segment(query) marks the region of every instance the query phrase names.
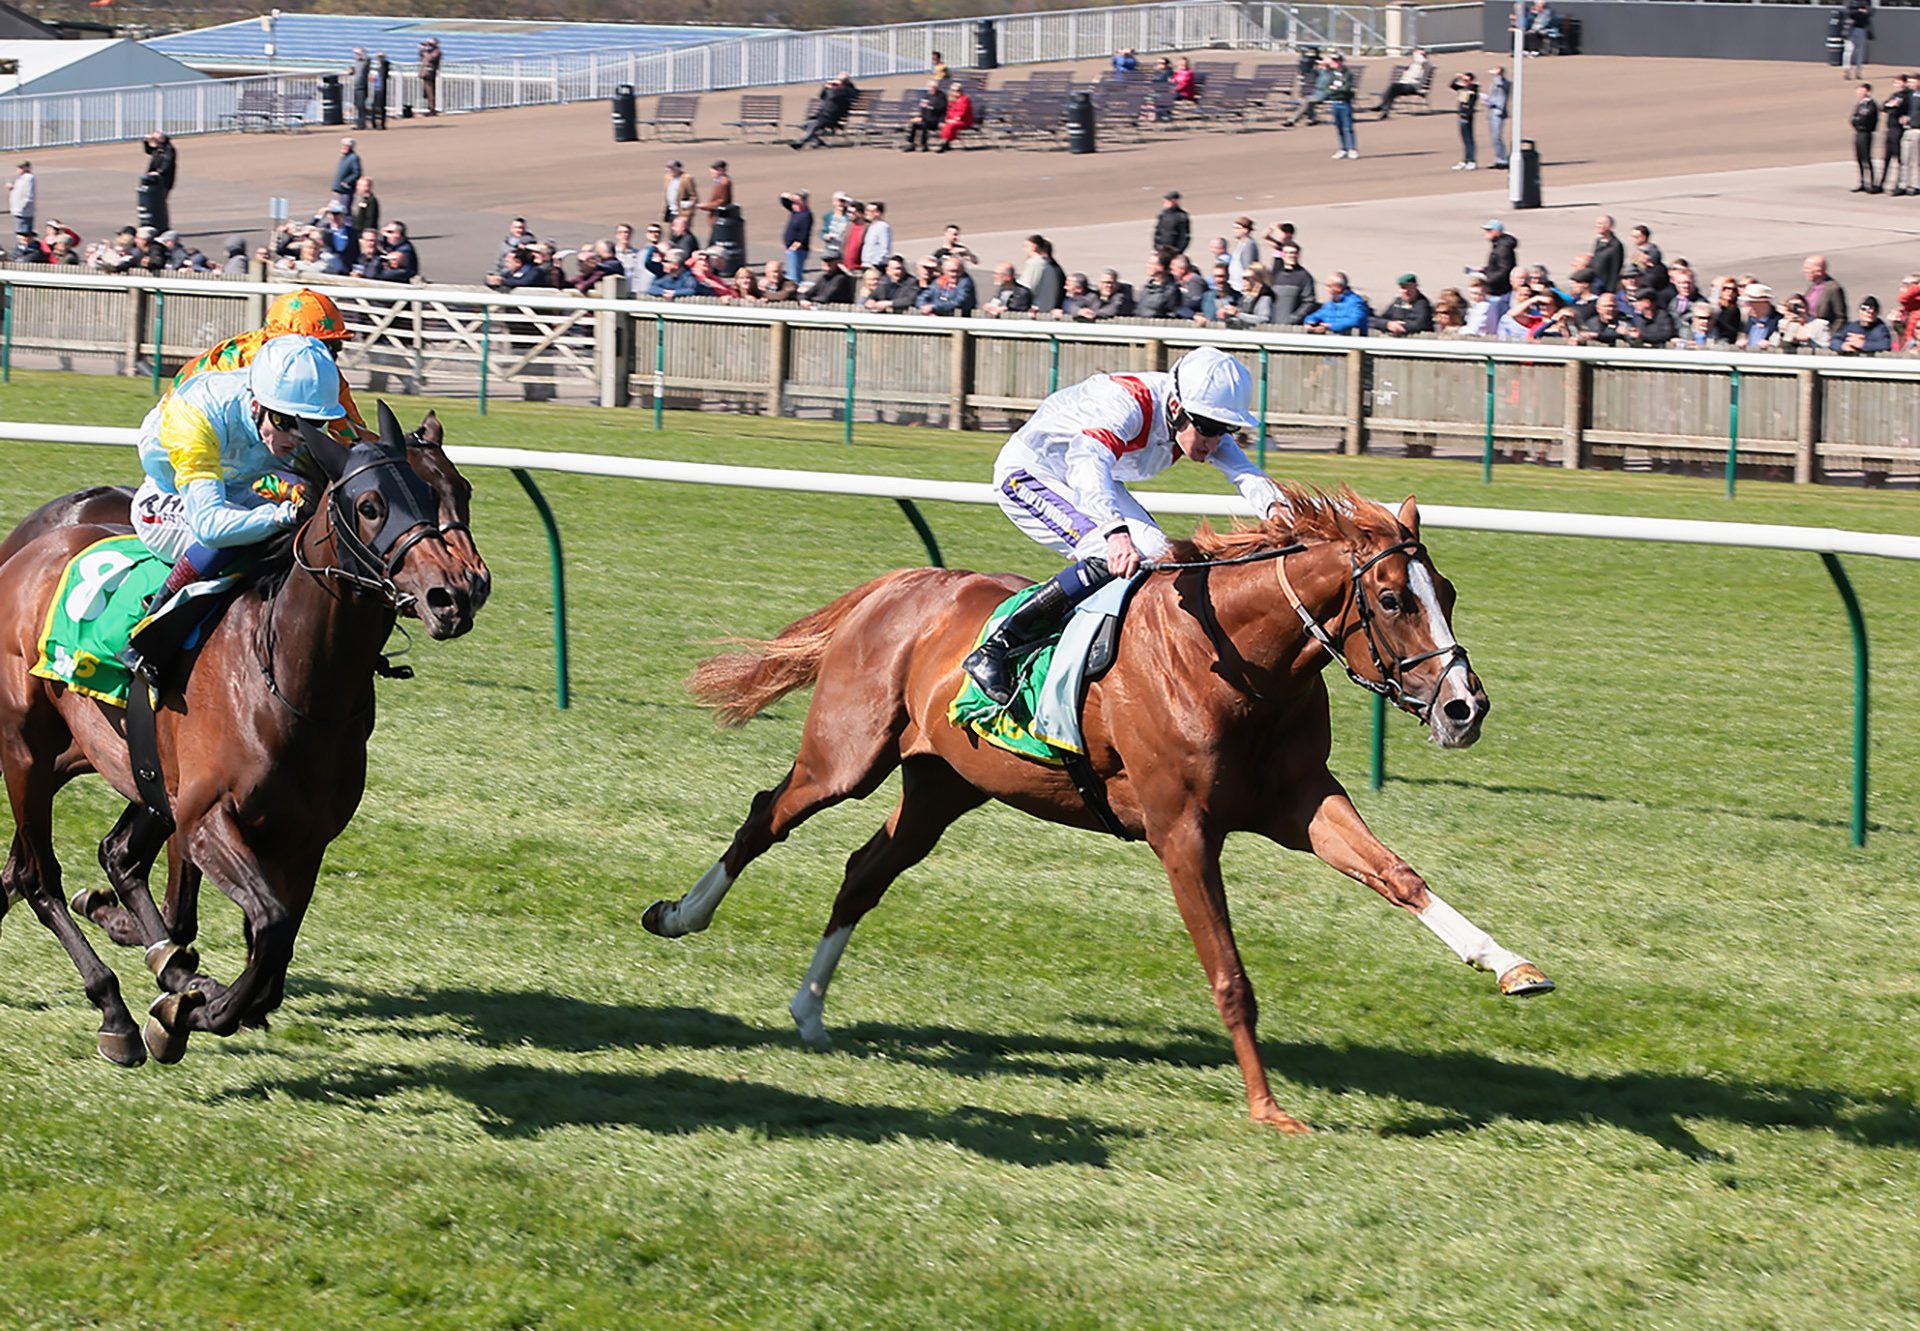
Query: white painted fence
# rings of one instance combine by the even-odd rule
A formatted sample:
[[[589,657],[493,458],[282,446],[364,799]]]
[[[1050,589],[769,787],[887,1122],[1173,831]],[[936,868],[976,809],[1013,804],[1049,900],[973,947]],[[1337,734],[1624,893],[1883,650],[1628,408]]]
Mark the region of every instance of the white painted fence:
[[[1432,505],[1421,509],[1423,527],[1535,535],[1785,550],[1820,554],[1849,615],[1855,654],[1852,844],[1864,845],[1867,824],[1868,655],[1864,617],[1838,556],[1848,554],[1920,561],[1920,536],[1861,532],[1828,528]],[[722,465],[510,448],[451,446],[446,451],[458,466],[510,470],[533,499],[547,528],[553,559],[558,704],[568,705],[567,638],[563,567],[558,527],[530,472],[538,470],[650,481],[715,485],[737,488],[889,498],[901,504],[939,563],[937,546],[913,504],[917,500],[996,505],[996,491],[987,483]],[[137,429],[0,421],[0,441],[131,446],[137,442]],[[1150,510],[1167,513],[1252,515],[1252,509],[1238,495],[1137,492],[1136,497]],[[1373,786],[1384,779],[1384,706],[1375,697]]]

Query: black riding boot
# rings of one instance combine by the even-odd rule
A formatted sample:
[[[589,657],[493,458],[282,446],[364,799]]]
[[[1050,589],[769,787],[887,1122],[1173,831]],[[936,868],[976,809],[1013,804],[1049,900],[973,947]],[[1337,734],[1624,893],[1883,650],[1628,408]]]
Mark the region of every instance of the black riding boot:
[[[1074,606],[1113,579],[1103,558],[1084,559],[1050,578],[1013,612],[1004,618],[963,662],[963,668],[990,699],[1004,707],[1010,702],[1016,684],[1012,657],[1044,641]]]

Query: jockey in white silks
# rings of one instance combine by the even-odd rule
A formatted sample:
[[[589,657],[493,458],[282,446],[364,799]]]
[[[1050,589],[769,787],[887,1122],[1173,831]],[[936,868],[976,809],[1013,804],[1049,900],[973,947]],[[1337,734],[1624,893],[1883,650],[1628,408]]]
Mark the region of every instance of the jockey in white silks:
[[[1044,639],[1072,607],[1113,578],[1131,576],[1143,563],[1164,557],[1171,545],[1153,518],[1124,488],[1123,482],[1150,479],[1183,457],[1219,467],[1259,514],[1285,506],[1280,491],[1229,436],[1234,429],[1256,427],[1251,374],[1238,360],[1214,347],[1201,347],[1187,353],[1167,372],[1100,374],[1050,395],[999,452],[993,475],[1001,508],[1025,535],[1077,562],[1045,582],[965,659],[964,668],[986,694],[1004,706],[1015,684],[1008,659],[1020,649]]]

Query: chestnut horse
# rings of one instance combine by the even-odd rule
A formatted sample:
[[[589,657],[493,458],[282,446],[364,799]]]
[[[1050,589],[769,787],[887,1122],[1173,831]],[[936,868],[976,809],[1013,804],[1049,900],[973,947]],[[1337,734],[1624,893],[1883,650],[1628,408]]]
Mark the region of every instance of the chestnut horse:
[[[1412,497],[1395,513],[1343,489],[1335,496],[1284,486],[1289,517],[1219,534],[1204,526],[1135,592],[1113,668],[1089,689],[1083,716],[1088,758],[1121,825],[1146,840],[1161,860],[1234,1047],[1252,1117],[1292,1133],[1308,1129],[1275,1103],[1256,1039],[1256,1001],[1231,931],[1219,854],[1228,833],[1245,830],[1317,856],[1421,920],[1468,964],[1495,973],[1501,993],[1526,996],[1553,988],[1539,969],[1471,924],[1371,833],[1327,765],[1332,730],[1323,667],[1337,659],[1357,681],[1421,719],[1441,747],[1465,747],[1477,740],[1489,703],[1449,625],[1454,593],[1422,545]],[[883,575],[786,628],[777,638],[704,661],[690,683],[725,723],[738,725],[790,691],[818,681],[794,764],[777,786],[760,794],[725,854],[682,899],[649,907],[644,926],[669,938],[706,928],[725,894],[748,865],[817,811],[873,792],[896,766],[902,770],[901,799],[881,830],[852,856],[813,961],[789,1008],[805,1041],[822,1048],[831,1044],[821,1018],[827,989],[853,929],[898,875],[929,853],[949,823],[992,798],[1049,821],[1095,830],[1101,826],[1063,771],[1015,757],[948,723],[945,710],[962,682],[960,665],[991,611],[1025,579],[919,568]]]
[[[24,899],[67,949],[101,1018],[99,1051],[122,1065],[179,1059],[193,1030],[228,1035],[243,1025],[261,1025],[282,1000],[286,969],[326,848],[351,818],[363,791],[374,704],[372,675],[398,612],[417,615],[433,638],[453,638],[471,629],[476,599],[474,570],[443,530],[443,499],[420,478],[392,413],[381,404],[381,438],[347,449],[310,430],[305,442],[328,481],[273,571],[234,602],[209,635],[185,684],[164,689],[156,703],[161,763],[172,809],[176,875],[210,873],[246,916],[247,962],[231,987],[197,972],[198,958],[155,909],[145,881],[155,849],[134,846],[129,816],[101,844],[101,862],[125,910],[113,914],[124,941],[143,943],[164,993],[150,1010],[143,1042],[110,969],[99,960],[67,910],[51,842],[51,801],[66,781],[95,770],[130,801],[137,798],[121,710],[30,675],[48,597],[70,557],[115,528],[63,520],[111,502],[90,491],[47,506],[28,519],[43,529],[35,540],[8,543],[0,580],[0,756],[16,826],[11,852],[0,872],[0,889]]]

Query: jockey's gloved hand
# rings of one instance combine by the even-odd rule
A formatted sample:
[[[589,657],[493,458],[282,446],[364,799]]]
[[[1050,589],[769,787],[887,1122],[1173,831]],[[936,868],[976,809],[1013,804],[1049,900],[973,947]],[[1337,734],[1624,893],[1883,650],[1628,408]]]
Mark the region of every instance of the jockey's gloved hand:
[[[307,493],[306,485],[300,481],[277,474],[268,474],[255,481],[252,487],[256,494],[264,498],[289,502],[297,507],[304,506]]]
[[[298,526],[301,520],[301,508],[299,504],[289,501],[284,501],[276,506],[276,521],[282,528],[290,528]]]

